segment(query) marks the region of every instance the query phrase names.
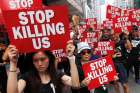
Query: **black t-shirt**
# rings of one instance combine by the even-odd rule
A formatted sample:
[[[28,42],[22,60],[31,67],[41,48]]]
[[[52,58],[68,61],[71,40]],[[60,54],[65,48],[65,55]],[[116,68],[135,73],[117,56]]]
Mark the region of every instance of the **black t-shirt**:
[[[41,81],[34,72],[30,71],[31,72],[28,72],[20,76],[19,79],[22,79],[26,81],[26,86],[24,92],[25,93],[61,93],[62,86],[61,88],[53,84],[51,80],[50,82],[46,84],[42,84]],[[65,74],[59,71],[58,70],[56,76],[57,80],[61,81],[61,77]],[[61,84],[63,83],[58,83]]]

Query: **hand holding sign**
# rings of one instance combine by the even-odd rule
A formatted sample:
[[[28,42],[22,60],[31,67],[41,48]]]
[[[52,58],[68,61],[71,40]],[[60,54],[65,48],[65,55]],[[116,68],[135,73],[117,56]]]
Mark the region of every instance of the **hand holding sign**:
[[[12,45],[9,45],[8,48],[8,54],[10,62],[17,63],[18,57],[18,49],[16,49],[16,47]]]
[[[104,84],[110,83],[109,82],[114,80],[115,78],[113,77],[117,75],[116,74],[115,68],[113,64],[112,59],[110,56],[106,56],[106,57],[91,61],[87,63],[82,66],[83,68],[83,70],[86,78],[87,76],[91,81],[92,82],[88,85],[88,89],[90,90],[94,88],[96,88]]]
[[[91,80],[87,77],[82,81],[80,86],[83,87],[88,86],[90,84]]]

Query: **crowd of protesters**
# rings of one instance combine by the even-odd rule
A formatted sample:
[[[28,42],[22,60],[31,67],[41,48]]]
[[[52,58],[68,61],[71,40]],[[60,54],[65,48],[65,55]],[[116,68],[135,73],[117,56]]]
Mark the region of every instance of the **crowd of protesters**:
[[[92,49],[90,45],[86,42],[81,42],[80,39],[82,37],[82,33],[80,33],[79,28],[80,27],[79,16],[74,15],[71,19],[71,23],[70,27],[71,31],[70,34],[71,40],[67,42],[66,51],[67,56],[65,57],[57,58],[49,51],[40,51],[33,53],[24,54],[20,54],[17,48],[13,45],[8,45],[6,48],[6,45],[1,45],[0,50],[0,91],[3,93],[59,93],[107,93],[109,92],[108,88],[112,85],[113,85],[116,92],[116,93],[120,93],[120,84],[122,85],[124,92],[125,93],[130,93],[128,83],[130,72],[134,70],[135,78],[135,82],[140,85],[140,42],[139,44],[140,38],[140,31],[138,27],[139,26],[132,26],[132,31],[129,33],[126,31],[119,34],[115,33],[114,32],[111,28],[105,28],[101,29],[100,38],[99,36],[98,41],[114,41],[115,43],[115,52],[113,56],[112,54],[113,61],[117,72],[117,76],[115,77],[113,82],[110,82],[110,84],[103,85],[90,91],[87,89],[88,84],[92,81],[87,78],[84,77],[84,73],[82,69],[82,65],[90,61],[90,60],[94,60],[99,58],[102,57],[107,56],[106,54],[102,55],[98,55],[96,52],[96,49]],[[94,32],[94,28],[89,29],[85,31],[89,31]]]

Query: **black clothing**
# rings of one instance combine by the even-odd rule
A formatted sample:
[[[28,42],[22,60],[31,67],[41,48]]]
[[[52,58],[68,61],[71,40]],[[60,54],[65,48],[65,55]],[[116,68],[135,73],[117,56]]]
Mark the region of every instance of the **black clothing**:
[[[0,66],[0,91],[3,93],[8,93],[6,92],[7,84],[7,75],[5,65],[4,66]],[[2,58],[3,52],[5,52],[1,50],[0,53],[0,63],[3,63]]]
[[[39,77],[35,72],[31,71],[29,72],[28,72],[20,76],[20,79],[22,79],[26,81],[26,85],[24,93],[61,93],[61,89],[62,87],[55,85],[52,83],[52,79],[49,83],[45,84],[43,84],[41,83],[41,79]],[[61,81],[61,77],[65,74],[63,72],[62,74],[59,70],[56,75],[56,79],[59,81]],[[61,84],[60,82],[59,85]]]

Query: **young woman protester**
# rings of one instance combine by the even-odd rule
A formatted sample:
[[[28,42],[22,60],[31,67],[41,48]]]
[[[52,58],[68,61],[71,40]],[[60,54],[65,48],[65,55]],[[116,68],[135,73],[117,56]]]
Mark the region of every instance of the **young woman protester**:
[[[8,55],[9,55],[10,63],[10,69],[8,77],[7,89],[7,93],[43,93],[62,93],[61,90],[63,88],[63,84],[68,85],[74,87],[79,87],[79,82],[77,70],[75,62],[75,56],[73,55],[68,56],[69,62],[70,60],[71,72],[71,77],[66,75],[65,74],[60,72],[61,71],[56,70],[55,65],[55,58],[53,54],[51,52],[47,51],[39,51],[35,53],[32,53],[32,59],[34,68],[33,70],[26,73],[22,75],[21,76],[18,81],[17,76],[17,72],[16,74],[17,69],[18,53],[18,51],[15,46],[11,45],[7,48],[9,48]]]

